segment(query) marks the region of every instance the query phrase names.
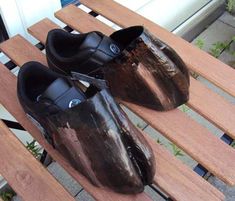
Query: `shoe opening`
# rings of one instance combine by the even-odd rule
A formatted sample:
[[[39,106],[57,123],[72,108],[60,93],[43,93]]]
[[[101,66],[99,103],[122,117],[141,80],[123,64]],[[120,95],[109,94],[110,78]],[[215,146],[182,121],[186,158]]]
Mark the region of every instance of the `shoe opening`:
[[[131,27],[117,31],[110,35],[111,38],[119,44],[120,44],[124,47],[126,47],[127,46],[142,34],[144,30],[144,27],[142,26],[133,26]]]

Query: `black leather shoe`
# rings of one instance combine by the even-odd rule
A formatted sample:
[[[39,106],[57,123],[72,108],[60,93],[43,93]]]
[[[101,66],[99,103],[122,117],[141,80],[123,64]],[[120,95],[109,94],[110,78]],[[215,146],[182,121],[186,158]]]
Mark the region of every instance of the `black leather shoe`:
[[[46,50],[49,67],[58,72],[70,75],[76,73],[78,78],[85,75],[106,80],[113,96],[120,99],[161,111],[165,111],[175,108],[188,101],[189,95],[189,74],[186,66],[182,60],[172,48],[153,36],[142,26],[134,26],[115,32],[108,37],[99,32],[92,32],[84,34],[71,34],[59,29],[52,30],[48,34],[46,45]]]
[[[108,187],[119,193],[134,194],[144,191],[144,186],[152,183],[155,172],[155,160],[151,148],[143,137],[139,130],[131,123],[121,108],[117,105],[107,89],[100,90],[96,87],[88,88],[85,92],[81,89],[76,81],[51,71],[40,63],[34,62],[25,63],[21,69],[18,76],[18,98],[23,108],[29,117],[44,134],[47,139],[70,163],[73,167],[89,179],[94,185],[102,187]]]

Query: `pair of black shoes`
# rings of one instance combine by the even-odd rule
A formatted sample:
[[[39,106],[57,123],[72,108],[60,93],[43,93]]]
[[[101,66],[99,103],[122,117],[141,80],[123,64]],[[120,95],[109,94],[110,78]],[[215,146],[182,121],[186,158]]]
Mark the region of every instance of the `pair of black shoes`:
[[[141,26],[135,26],[115,32],[108,37],[99,32],[92,32],[85,34],[71,34],[57,29],[49,32],[46,45],[46,49],[48,64],[51,70],[37,62],[27,62],[21,69],[18,76],[18,96],[21,104],[27,114],[31,119],[41,130],[47,139],[61,154],[67,158],[73,167],[89,179],[94,185],[107,187],[121,193],[138,193],[144,191],[144,186],[152,183],[155,172],[155,161],[152,150],[139,130],[132,124],[113,97],[138,104],[143,106],[162,111],[172,109],[188,101],[189,78],[187,69],[178,55],[168,46],[159,40],[153,37]]]

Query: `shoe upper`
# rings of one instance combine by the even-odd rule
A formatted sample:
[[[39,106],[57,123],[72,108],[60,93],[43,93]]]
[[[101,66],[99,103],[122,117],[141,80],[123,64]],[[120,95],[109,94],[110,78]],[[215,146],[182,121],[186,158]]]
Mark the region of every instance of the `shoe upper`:
[[[53,69],[53,70],[68,74],[72,71],[76,71],[79,69],[80,73],[88,74],[92,72],[118,55],[120,52],[115,42],[108,37],[99,32],[92,32],[84,34],[72,34],[65,31],[61,29],[54,29],[49,32],[46,43],[46,50],[48,62]]]
[[[173,49],[163,42],[152,35],[142,26],[135,26],[117,31],[112,34],[108,37],[99,32],[92,32],[84,34],[71,34],[61,30],[56,30],[49,32],[46,45],[47,56],[49,67],[58,72],[65,72],[70,75],[73,71],[77,73],[89,75],[96,78],[105,79],[113,96],[125,101],[131,102],[142,106],[161,111],[165,111],[173,109],[187,102],[189,98],[189,73],[187,68],[183,61]],[[70,44],[73,42],[67,42],[69,39],[74,41],[74,47]]]
[[[27,62],[21,69],[18,75],[17,91],[19,100],[23,108],[30,118],[41,130],[47,139],[70,163],[73,167],[89,179],[94,185],[108,187],[117,192],[130,194],[142,192],[144,189],[144,185],[151,184],[155,173],[155,161],[152,150],[145,139],[137,128],[132,124],[119,106],[114,100],[107,89],[99,89],[93,86],[88,87],[88,89],[82,88],[81,84],[74,81],[67,77],[51,71],[40,63],[34,62]]]

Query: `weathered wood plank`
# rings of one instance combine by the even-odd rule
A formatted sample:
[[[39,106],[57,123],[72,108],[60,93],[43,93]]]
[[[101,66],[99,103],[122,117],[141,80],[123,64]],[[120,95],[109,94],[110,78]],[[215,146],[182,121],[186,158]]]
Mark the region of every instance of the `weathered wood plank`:
[[[47,32],[47,28],[48,26],[53,27],[53,29],[61,28],[56,24],[52,22],[52,21],[47,18],[46,18],[42,20],[43,23],[39,22],[35,24],[34,25],[35,28],[33,33],[34,33],[35,38],[39,38],[37,39],[42,42],[44,44],[45,44],[48,31]],[[28,29],[29,33],[31,33],[30,30],[31,29]]]
[[[32,155],[20,142],[15,136],[5,125],[1,120],[0,122],[0,160],[1,158],[0,167],[0,172],[14,190],[26,201],[49,201],[53,200],[62,201],[76,201],[56,180]]]
[[[180,201],[188,201],[189,199],[193,201],[223,200],[224,196],[217,190],[191,170],[181,163],[175,163],[177,159],[176,159],[165,150],[160,147],[160,145],[156,144],[153,140],[146,136],[151,143],[153,147],[155,156],[157,160],[156,167],[157,165],[157,174],[155,180],[159,187],[169,194],[173,199]],[[42,137],[40,133],[27,119],[18,102],[16,95],[16,78],[5,69],[0,67],[0,73],[3,77],[0,83],[0,91],[6,91],[5,94],[0,94],[0,101],[19,122],[38,140],[40,144],[44,146],[50,155],[59,163],[90,193],[98,200],[111,200],[126,201],[133,200],[138,201],[142,200],[147,199],[145,194],[141,194],[137,196],[120,196],[120,194],[116,194],[107,190],[97,188],[93,186],[83,177],[70,166],[68,164],[57,151],[56,151],[49,145],[45,141]],[[19,56],[24,52],[19,51],[17,56]],[[30,56],[24,61],[28,61],[32,58]],[[38,54],[42,54],[39,50],[35,50]],[[157,162],[161,159],[166,162]],[[17,46],[20,44],[16,43],[14,44]],[[188,185],[190,188],[185,189]],[[174,170],[171,168],[174,167]],[[180,179],[182,176],[182,180]]]
[[[12,60],[15,64],[20,66],[23,65],[28,58],[31,58],[32,61],[35,61],[40,60],[43,64],[47,65],[47,63],[46,59],[43,54],[37,54],[37,50],[38,50],[34,45],[33,47],[30,43],[26,43],[24,38],[22,36],[18,35],[17,35],[13,37],[5,43],[1,43],[1,47],[0,48],[4,49],[4,53],[10,58],[12,58]],[[19,45],[14,45],[17,44]],[[18,53],[21,52],[20,54]]]
[[[235,124],[233,123],[235,120],[235,109],[234,105],[230,103],[220,96],[210,90],[198,81],[192,78],[191,79],[190,94],[190,98],[188,102],[188,105],[195,110],[201,115],[213,123],[230,136],[235,139]],[[95,17],[90,16],[80,9],[72,5],[69,6],[59,11],[55,14],[59,19],[66,23],[70,26],[73,24],[73,28],[81,32],[91,31],[92,29],[88,30],[86,27],[86,29],[82,28],[85,27],[85,24],[79,23],[74,23],[71,16],[76,16],[80,14],[78,13],[83,13],[83,17],[89,19]],[[104,24],[98,24],[94,21],[86,20],[93,24],[88,27],[95,27],[99,28],[108,26]]]
[[[85,5],[100,14],[106,17],[117,24],[122,27],[126,27],[136,25],[143,25],[153,33],[154,35],[168,44],[177,51],[186,63],[190,69],[196,72],[212,82],[219,87],[226,91],[233,96],[235,96],[235,72],[233,69],[222,62],[196,47],[179,37],[171,33],[149,20],[145,18],[123,6],[111,0],[98,0],[100,1],[92,0],[81,0],[81,3]]]

